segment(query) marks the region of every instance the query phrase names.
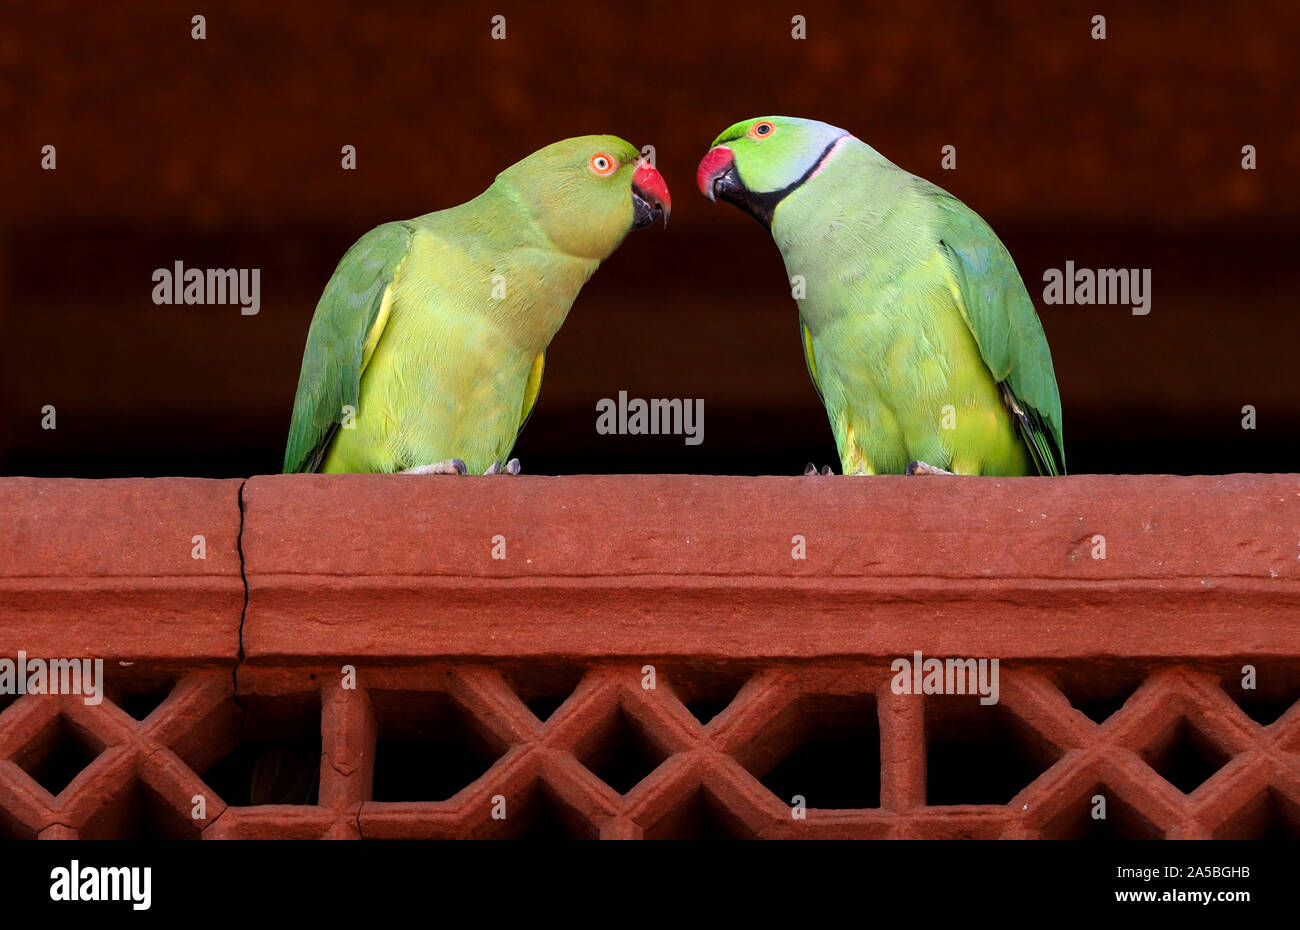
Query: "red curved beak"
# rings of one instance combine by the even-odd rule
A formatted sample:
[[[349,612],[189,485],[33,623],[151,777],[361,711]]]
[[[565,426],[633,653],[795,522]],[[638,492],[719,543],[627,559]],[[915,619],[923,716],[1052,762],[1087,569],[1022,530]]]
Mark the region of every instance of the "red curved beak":
[[[724,145],[709,150],[701,161],[697,170],[697,184],[701,193],[711,201],[715,201],[715,181],[727,172],[734,162],[734,156],[731,150]]]
[[[666,227],[671,210],[671,199],[668,187],[663,177],[650,163],[647,159],[642,158],[635,169],[633,176],[633,193],[649,206],[652,211],[662,213]]]

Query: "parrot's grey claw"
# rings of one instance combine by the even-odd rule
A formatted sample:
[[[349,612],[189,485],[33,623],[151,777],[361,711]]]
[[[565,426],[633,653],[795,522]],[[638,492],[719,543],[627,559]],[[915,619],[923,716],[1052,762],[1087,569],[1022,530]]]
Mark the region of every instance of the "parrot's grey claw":
[[[510,460],[503,466],[500,461],[494,462],[484,473],[484,475],[490,475],[505,474],[514,476],[520,473],[520,461],[516,458]]]
[[[907,475],[952,475],[955,473],[928,464],[921,461],[915,460],[908,463],[905,473]]]
[[[498,460],[488,467],[483,474],[486,476],[498,474],[502,471],[501,464]]]
[[[815,465],[811,462],[806,465],[804,476],[830,476],[834,474],[832,468],[829,466],[823,466],[820,472]]]
[[[436,463],[414,467],[402,470],[401,474],[408,474],[425,475],[429,474],[446,475],[467,475],[467,467],[462,459],[454,458]]]
[[[505,473],[514,476],[520,475],[521,465],[518,458],[513,458],[507,462],[504,468]]]

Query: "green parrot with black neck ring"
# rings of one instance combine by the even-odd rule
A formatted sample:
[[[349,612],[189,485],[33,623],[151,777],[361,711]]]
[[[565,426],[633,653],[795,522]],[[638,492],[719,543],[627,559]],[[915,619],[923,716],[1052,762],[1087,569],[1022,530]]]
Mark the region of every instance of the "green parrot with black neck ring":
[[[706,198],[733,203],[769,230],[781,253],[798,303],[799,334],[810,375],[826,409],[845,474],[1064,475],[1061,404],[1051,356],[1039,318],[1009,252],[984,220],[950,193],[902,169],[845,130],[814,120],[774,116],[741,121],[720,133],[699,165],[696,182]]]

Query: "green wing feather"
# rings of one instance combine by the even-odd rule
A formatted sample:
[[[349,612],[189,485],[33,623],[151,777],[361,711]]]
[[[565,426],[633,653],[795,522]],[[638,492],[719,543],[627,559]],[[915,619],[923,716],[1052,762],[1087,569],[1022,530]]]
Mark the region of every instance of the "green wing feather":
[[[519,419],[519,425],[515,431],[511,449],[517,441],[519,436],[530,419],[540,393],[541,383],[545,368],[545,351],[541,351],[533,360],[525,385],[525,391]]]
[[[414,229],[404,221],[381,225],[362,236],[345,254],[323,292],[310,327],[300,375],[283,466],[284,473],[317,471],[342,416],[344,405],[358,405],[361,375],[387,320],[378,319],[386,292],[396,280],[410,248]]]
[[[801,342],[803,346],[806,365],[811,379],[817,392],[819,398],[825,405],[825,398],[818,375],[816,359],[810,330],[800,319],[799,323]]]
[[[1061,404],[1050,352],[1040,321],[1009,252],[984,221],[961,202],[935,186],[922,182],[933,191],[940,210],[940,243],[964,305],[963,312],[985,362],[996,381],[1001,385],[1040,475],[1060,475],[1066,472],[1063,442]]]

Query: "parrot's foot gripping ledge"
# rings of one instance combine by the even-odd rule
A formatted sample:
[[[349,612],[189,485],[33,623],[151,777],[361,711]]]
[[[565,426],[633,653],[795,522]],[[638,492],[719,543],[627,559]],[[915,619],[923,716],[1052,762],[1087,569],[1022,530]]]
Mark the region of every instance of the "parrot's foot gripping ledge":
[[[421,475],[468,475],[468,469],[464,461],[458,458],[454,458],[439,462],[405,469],[400,474]],[[520,474],[521,468],[519,459],[514,458],[503,464],[499,461],[495,462],[484,471],[484,475],[493,475],[502,474],[514,476]]]
[[[467,465],[462,459],[454,458],[438,462],[416,466],[403,470],[400,474],[423,475],[464,475],[468,473]]]
[[[920,461],[913,461],[908,464],[905,473],[910,476],[915,475],[939,475],[950,476],[954,473],[945,469]]]
[[[1256,837],[1300,835],[1300,476],[1239,475],[1207,478],[1081,476],[1061,479],[757,478],[646,476],[417,481],[388,476],[272,476],[241,481],[0,479],[0,673],[22,660],[103,659],[102,674],[61,678],[60,694],[0,693],[0,836],[27,837],[668,837]],[[298,803],[251,804],[254,772],[269,743],[284,762],[325,760]],[[949,681],[970,683],[966,694],[943,693]]]

